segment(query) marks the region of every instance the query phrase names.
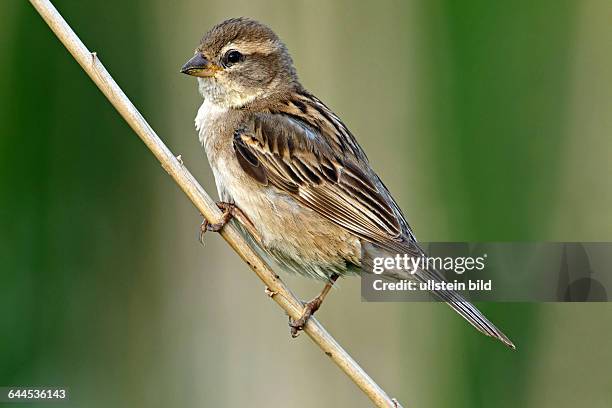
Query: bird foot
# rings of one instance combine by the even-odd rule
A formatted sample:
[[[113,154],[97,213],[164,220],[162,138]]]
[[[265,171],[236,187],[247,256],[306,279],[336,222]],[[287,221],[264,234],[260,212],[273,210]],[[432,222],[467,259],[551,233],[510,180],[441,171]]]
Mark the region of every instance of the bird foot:
[[[205,217],[200,225],[199,240],[203,246],[204,242],[203,239],[206,232],[209,231],[213,232],[217,232],[221,231],[224,226],[232,219],[237,211],[239,211],[235,205],[236,204],[225,202],[216,202],[219,209],[223,210],[223,214],[218,222],[214,223],[210,223]]]
[[[302,331],[304,326],[310,318],[319,308],[323,300],[319,297],[317,297],[312,300],[306,303],[303,310],[301,317],[297,320],[289,319],[289,325],[291,329],[291,335],[294,339],[298,336],[300,331]]]

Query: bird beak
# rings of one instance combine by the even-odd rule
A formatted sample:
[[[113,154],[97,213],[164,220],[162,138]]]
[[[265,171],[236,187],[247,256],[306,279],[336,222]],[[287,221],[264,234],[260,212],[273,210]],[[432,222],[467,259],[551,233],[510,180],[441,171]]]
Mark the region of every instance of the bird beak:
[[[198,77],[212,77],[218,71],[222,68],[211,62],[198,52],[188,61],[184,64],[180,71],[182,73]]]

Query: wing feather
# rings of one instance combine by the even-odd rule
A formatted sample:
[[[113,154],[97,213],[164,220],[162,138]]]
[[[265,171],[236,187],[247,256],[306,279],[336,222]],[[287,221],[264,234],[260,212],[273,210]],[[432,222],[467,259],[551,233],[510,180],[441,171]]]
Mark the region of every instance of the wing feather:
[[[348,153],[350,149],[335,149],[339,139],[333,139],[334,145],[330,145],[327,140],[307,125],[290,116],[270,113],[253,115],[250,122],[235,133],[234,145],[241,167],[258,182],[271,185],[294,197],[297,201],[360,237],[369,241],[380,240],[398,243],[402,241],[402,219],[383,185],[375,183],[378,179],[369,168],[361,169],[359,164],[368,166],[364,159]]]

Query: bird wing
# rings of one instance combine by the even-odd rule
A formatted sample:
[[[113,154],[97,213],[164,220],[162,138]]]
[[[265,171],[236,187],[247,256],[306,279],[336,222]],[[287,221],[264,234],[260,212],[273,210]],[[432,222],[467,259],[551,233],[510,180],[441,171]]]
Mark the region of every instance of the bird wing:
[[[233,146],[242,169],[262,185],[270,185],[293,197],[296,201],[359,237],[368,241],[399,244],[405,240],[403,221],[387,191],[367,163],[367,159],[359,157],[359,153],[347,145],[335,145],[327,138],[307,124],[294,117],[276,113],[259,113],[250,116],[250,122],[235,132]]]

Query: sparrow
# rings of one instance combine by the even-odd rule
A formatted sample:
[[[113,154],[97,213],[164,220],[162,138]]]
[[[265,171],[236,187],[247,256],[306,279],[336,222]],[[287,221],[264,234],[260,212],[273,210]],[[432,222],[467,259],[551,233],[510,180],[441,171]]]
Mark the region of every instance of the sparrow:
[[[338,278],[368,271],[368,261],[364,254],[424,254],[399,206],[371,166],[365,153],[343,121],[319,99],[301,85],[291,57],[285,45],[269,27],[249,18],[232,18],[217,24],[205,34],[191,59],[181,69],[182,73],[197,77],[199,91],[204,99],[195,119],[195,126],[213,172],[220,199],[219,206],[224,212],[221,220],[213,224],[204,221],[202,231],[219,231],[232,218],[236,219],[244,234],[260,252],[286,270],[325,282],[324,291],[305,305],[301,318],[289,322],[295,337],[323,301]],[[443,291],[433,293],[481,332],[514,348],[514,344],[474,306],[455,292]],[[420,281],[445,280],[437,271],[419,270],[409,277]]]

